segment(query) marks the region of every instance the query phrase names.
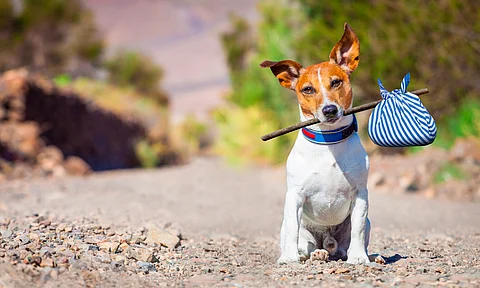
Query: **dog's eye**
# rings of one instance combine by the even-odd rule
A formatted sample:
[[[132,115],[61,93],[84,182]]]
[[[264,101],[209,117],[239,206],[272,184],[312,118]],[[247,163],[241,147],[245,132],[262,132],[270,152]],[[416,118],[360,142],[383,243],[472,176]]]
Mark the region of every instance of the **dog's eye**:
[[[343,81],[339,79],[335,79],[331,81],[331,88],[335,88],[340,86],[341,85]]]
[[[305,87],[300,91],[304,94],[314,94],[316,92],[314,88],[312,86],[309,86]]]

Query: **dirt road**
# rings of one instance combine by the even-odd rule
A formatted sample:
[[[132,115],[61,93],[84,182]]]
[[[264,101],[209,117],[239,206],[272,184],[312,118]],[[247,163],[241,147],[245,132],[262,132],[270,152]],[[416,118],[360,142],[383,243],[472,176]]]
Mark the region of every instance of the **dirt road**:
[[[351,266],[343,262],[335,262],[276,266],[275,261],[278,256],[278,238],[285,189],[283,169],[243,168],[231,168],[214,158],[198,158],[188,165],[148,171],[131,171],[100,173],[85,178],[41,179],[25,182],[9,182],[0,186],[0,287],[31,287],[30,283],[51,287],[61,286],[84,287],[192,286],[264,287],[333,285],[338,287],[403,286],[425,285],[478,287],[480,283],[480,204],[429,200],[411,195],[398,195],[370,192],[370,217],[373,227],[369,252],[381,254],[387,261],[386,265]],[[174,228],[176,235],[181,230],[182,242],[175,250],[148,243],[153,226]],[[131,253],[139,250],[151,253],[144,261]],[[123,243],[122,249],[103,249],[109,242]],[[35,264],[37,254],[43,257]]]

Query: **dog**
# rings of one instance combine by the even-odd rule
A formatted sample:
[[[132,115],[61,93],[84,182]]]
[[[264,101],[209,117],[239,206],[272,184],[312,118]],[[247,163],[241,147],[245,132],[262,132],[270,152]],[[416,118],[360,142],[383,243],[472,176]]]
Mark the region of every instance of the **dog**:
[[[284,217],[281,229],[281,255],[277,262],[281,264],[309,260],[334,260],[341,259],[353,264],[364,264],[370,262],[367,252],[370,234],[370,222],[368,218],[368,197],[367,182],[369,167],[368,156],[359,139],[356,121],[353,115],[344,116],[343,112],[352,106],[352,90],[350,82],[350,75],[357,67],[359,62],[360,44],[356,35],[349,25],[345,23],[343,36],[331,51],[328,62],[324,62],[304,68],[297,62],[290,60],[275,62],[266,60],[259,65],[264,68],[270,68],[282,86],[296,92],[299,104],[301,121],[317,118],[321,123],[304,128],[300,132],[286,162],[287,176],[287,190],[284,209]]]

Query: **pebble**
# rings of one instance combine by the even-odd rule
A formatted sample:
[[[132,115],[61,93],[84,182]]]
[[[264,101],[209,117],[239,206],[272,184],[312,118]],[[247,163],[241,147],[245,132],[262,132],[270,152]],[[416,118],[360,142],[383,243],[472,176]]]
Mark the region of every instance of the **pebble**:
[[[147,237],[145,241],[149,244],[159,244],[168,248],[173,248],[177,247],[180,243],[180,238],[175,235],[173,235],[163,229],[160,228],[156,226],[149,226],[148,229]]]
[[[157,272],[157,270],[155,266],[152,263],[148,262],[138,261],[137,264],[137,269],[143,272]]]
[[[45,258],[47,259],[42,259],[41,263],[40,264],[41,267],[52,267],[54,266],[54,262],[53,259],[49,258]]]
[[[103,243],[99,243],[99,246],[98,244],[100,250],[105,250],[112,253],[117,253],[118,250],[120,246],[120,243],[118,242],[101,242]]]
[[[1,232],[3,238],[10,238],[13,234],[14,233],[10,230],[4,230],[3,232],[2,230],[2,234]]]

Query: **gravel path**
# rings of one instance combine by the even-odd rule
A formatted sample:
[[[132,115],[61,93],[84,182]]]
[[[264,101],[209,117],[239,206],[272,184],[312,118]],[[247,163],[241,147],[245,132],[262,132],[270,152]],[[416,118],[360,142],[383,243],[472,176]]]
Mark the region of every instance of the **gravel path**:
[[[129,171],[102,173],[83,178],[44,179],[3,183],[0,188],[0,287],[31,287],[32,284],[45,287],[139,287],[182,286],[263,287],[302,286],[364,287],[417,286],[480,287],[480,204],[425,199],[414,195],[402,195],[370,192],[370,217],[373,227],[369,252],[382,255],[388,263],[353,266],[342,262],[319,262],[282,266],[274,264],[278,254],[278,234],[281,220],[285,184],[283,169],[276,170],[259,168],[231,169],[215,158],[201,158],[188,165],[157,170]]]

